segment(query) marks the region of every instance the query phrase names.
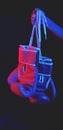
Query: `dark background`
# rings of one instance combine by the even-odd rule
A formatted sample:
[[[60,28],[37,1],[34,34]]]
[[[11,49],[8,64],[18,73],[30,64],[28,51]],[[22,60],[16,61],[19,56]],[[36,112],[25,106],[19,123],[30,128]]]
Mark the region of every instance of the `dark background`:
[[[1,6],[0,9],[0,125],[1,129],[7,130],[8,129],[14,129],[16,130],[21,129],[23,130],[30,129],[28,130],[33,129],[39,128],[37,129],[54,128],[61,128],[63,127],[62,123],[63,117],[63,112],[62,114],[63,108],[63,61],[62,63],[63,57],[63,41],[57,37],[52,33],[48,30],[47,31],[48,37],[47,41],[43,41],[45,40],[43,39],[42,49],[43,47],[43,55],[51,57],[53,59],[53,63],[54,63],[52,75],[54,82],[56,86],[57,91],[57,95],[56,99],[49,104],[30,104],[27,99],[23,99],[15,95],[10,91],[9,86],[7,83],[7,78],[10,73],[17,67],[18,61],[18,46],[21,44],[26,44],[28,45],[31,33],[32,27],[31,23],[30,22],[30,18],[32,10],[37,7],[43,10],[48,17],[60,26],[63,27],[63,5],[62,0],[58,0],[53,1],[47,0],[42,0],[38,2],[35,0],[33,1],[35,2],[28,1],[30,2],[26,1],[22,0],[23,1],[12,3],[14,2],[4,3],[2,2],[0,5]]]

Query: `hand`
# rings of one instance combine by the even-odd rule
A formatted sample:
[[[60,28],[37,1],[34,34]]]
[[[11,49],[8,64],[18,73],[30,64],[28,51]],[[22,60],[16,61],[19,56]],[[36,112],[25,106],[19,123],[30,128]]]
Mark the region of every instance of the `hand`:
[[[41,20],[42,25],[44,21],[45,24],[47,24],[47,20],[44,12],[38,8],[36,8],[32,11],[31,20],[32,25],[36,22],[37,18],[37,12],[39,16],[40,14]]]
[[[35,8],[32,13],[31,17],[31,21],[32,25],[35,25],[38,30],[38,34],[41,38],[41,23],[43,26],[44,33],[45,37],[45,41],[47,38],[46,26],[48,26],[46,17],[44,12],[38,8]],[[42,41],[40,40],[39,40],[40,42]]]

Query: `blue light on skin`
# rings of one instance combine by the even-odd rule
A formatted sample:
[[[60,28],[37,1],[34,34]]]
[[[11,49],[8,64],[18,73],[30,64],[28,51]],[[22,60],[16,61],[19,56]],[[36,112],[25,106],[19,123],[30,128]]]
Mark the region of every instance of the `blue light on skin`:
[[[62,28],[50,19],[47,17],[46,16],[47,21],[47,25],[46,25],[49,30],[55,34],[53,35],[55,35],[61,39],[63,40],[63,28]]]
[[[43,20],[44,17],[44,20],[45,20],[45,24],[48,30],[49,29],[51,32],[54,33],[54,35],[56,35],[58,37],[63,40],[63,28],[58,25],[49,18],[47,16],[45,16],[44,12],[38,8],[35,8],[36,11],[35,11],[35,13],[32,12],[32,15],[31,15],[31,22],[32,24],[35,22],[35,19],[36,19],[36,13],[37,11],[40,11],[40,12],[42,14],[43,17],[41,18]],[[45,28],[44,28],[44,32],[46,34],[46,31]],[[43,24],[43,21],[42,22],[41,24]],[[44,27],[45,27],[45,26]]]

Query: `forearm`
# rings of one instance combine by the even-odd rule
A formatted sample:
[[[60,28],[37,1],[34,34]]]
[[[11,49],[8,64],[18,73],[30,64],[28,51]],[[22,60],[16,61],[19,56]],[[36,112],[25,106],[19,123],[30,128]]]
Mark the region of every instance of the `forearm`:
[[[54,33],[54,35],[55,35],[61,39],[63,40],[63,28],[62,28],[58,25],[52,21],[52,20],[47,17],[46,17],[48,25],[47,26],[48,29]]]

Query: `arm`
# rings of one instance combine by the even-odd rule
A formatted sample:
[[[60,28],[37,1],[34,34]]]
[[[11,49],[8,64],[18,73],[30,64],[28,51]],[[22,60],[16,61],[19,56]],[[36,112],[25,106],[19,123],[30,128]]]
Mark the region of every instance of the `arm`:
[[[35,8],[35,10],[33,10],[31,17],[31,22],[33,25],[36,20],[39,21],[37,20],[41,18],[41,25],[42,23],[44,28],[45,25],[44,31],[45,37],[47,35],[46,32],[46,26],[48,30],[49,29],[53,34],[54,32],[54,36],[55,35],[61,39],[63,40],[63,28],[62,28],[58,25],[55,23],[45,15],[43,11],[38,8]],[[38,18],[36,14],[37,14],[38,11],[40,18],[39,17]]]
[[[52,20],[47,17],[46,16],[47,21],[47,25],[46,25],[49,30],[55,34],[53,35],[55,35],[61,39],[63,40],[63,28],[62,28],[58,25],[52,21]]]

